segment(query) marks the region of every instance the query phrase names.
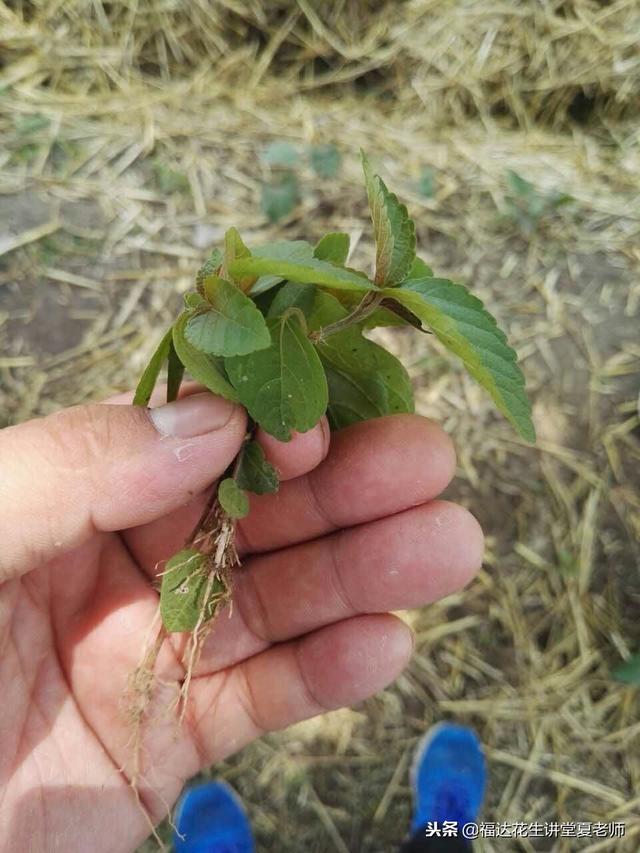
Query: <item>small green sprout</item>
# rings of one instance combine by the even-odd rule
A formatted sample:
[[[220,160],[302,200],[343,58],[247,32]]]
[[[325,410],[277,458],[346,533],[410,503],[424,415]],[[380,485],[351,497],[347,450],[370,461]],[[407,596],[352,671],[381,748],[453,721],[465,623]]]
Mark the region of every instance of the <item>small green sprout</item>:
[[[542,220],[556,212],[561,207],[569,203],[573,200],[571,196],[559,191],[543,192],[537,189],[533,184],[522,177],[514,171],[510,170],[507,174],[507,182],[510,192],[505,197],[505,215],[517,224],[525,234],[530,235],[535,231]]]

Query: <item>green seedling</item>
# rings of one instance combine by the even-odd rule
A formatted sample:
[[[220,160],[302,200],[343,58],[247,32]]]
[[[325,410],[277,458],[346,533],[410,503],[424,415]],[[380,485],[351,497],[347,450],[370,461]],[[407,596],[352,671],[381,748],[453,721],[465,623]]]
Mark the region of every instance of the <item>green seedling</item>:
[[[304,159],[300,149],[288,141],[274,141],[266,147],[260,159],[269,168],[269,177],[261,184],[261,209],[271,223],[284,219],[292,213],[301,200],[302,194],[298,173],[307,161],[316,177],[325,180],[334,179],[340,170],[341,158],[339,150],[334,143],[310,145]]]
[[[310,164],[314,172],[319,178],[328,179],[336,177],[340,169],[341,163],[341,157],[338,149],[333,143],[314,145],[310,147],[309,156]]]
[[[425,198],[430,199],[435,197],[435,191],[436,183],[434,170],[428,166],[425,166],[422,170],[418,183],[418,192]]]
[[[176,193],[188,192],[190,185],[187,176],[157,159],[152,161],[152,167],[155,180],[161,192],[165,195],[170,195]]]
[[[529,235],[535,231],[542,220],[556,212],[559,208],[571,202],[572,197],[559,191],[543,192],[539,190],[531,183],[510,169],[507,173],[507,181],[509,189],[509,194],[505,196],[505,215],[519,226],[523,232]]]
[[[611,674],[616,681],[635,686],[640,686],[640,653],[636,653],[625,661],[619,664],[613,669]]]
[[[310,430],[325,413],[333,430],[375,417],[414,411],[412,386],[405,367],[392,354],[366,337],[364,331],[382,325],[407,326],[432,333],[486,390],[523,440],[536,440],[523,378],[508,340],[482,302],[464,286],[436,276],[416,254],[415,226],[406,208],[372,170],[363,153],[363,168],[376,245],[375,269],[372,275],[348,266],[349,235],[329,233],[314,246],[306,241],[279,241],[247,247],[235,227],[226,232],[223,246],[214,250],[196,276],[195,288],[185,295],[184,310],[163,337],[142,376],[135,395],[135,404],[146,406],[164,364],[168,364],[168,401],[176,398],[185,371],[214,393],[244,405],[250,418],[245,443],[209,501],[197,527],[180,552],[169,560],[161,581],[160,612],[166,632],[192,632],[195,644],[231,595],[233,569],[238,563],[235,545],[236,524],[250,512],[250,495],[277,492],[278,476],[255,439],[258,428],[286,443],[294,433]]]

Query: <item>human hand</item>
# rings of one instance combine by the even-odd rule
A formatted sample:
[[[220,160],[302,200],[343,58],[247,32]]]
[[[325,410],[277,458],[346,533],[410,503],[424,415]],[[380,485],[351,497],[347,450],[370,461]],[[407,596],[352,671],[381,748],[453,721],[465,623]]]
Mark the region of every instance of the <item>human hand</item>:
[[[244,411],[189,386],[180,401],[150,411],[126,405],[102,404],[78,407],[0,431],[0,688],[4,700],[0,736],[0,851],[132,851],[150,831],[130,782],[134,769],[131,719],[123,698],[147,640],[159,599],[152,583],[164,560],[179,549],[201,513],[207,490],[237,453],[246,430]],[[207,639],[191,687],[183,726],[168,711],[184,676],[179,636],[165,641],[156,665],[157,683],[141,729],[139,796],[153,821],[161,820],[191,775],[241,748],[254,737],[332,708],[355,703],[384,687],[398,675],[412,654],[410,629],[386,611],[419,606],[461,588],[481,565],[482,534],[474,518],[455,504],[434,500],[454,474],[454,454],[449,439],[437,426],[420,417],[404,415],[365,422],[330,436],[325,423],[284,445],[263,434],[260,440],[283,480],[278,494],[252,498],[251,514],[240,524],[238,545],[244,564],[236,575],[231,613],[220,613]]]

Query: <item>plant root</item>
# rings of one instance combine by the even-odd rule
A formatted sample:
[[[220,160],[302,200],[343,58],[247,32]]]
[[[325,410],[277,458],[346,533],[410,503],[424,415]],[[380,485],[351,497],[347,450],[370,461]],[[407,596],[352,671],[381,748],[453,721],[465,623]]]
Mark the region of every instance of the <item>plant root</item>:
[[[183,724],[187,710],[190,687],[200,659],[204,643],[211,629],[215,617],[224,605],[231,602],[233,571],[240,563],[235,543],[235,523],[220,506],[214,493],[187,544],[205,556],[204,567],[206,582],[202,597],[202,604],[196,625],[187,635],[186,643],[180,659],[184,672],[175,700],[169,703],[167,710],[178,714],[178,725]],[[140,662],[130,677],[125,696],[126,713],[133,729],[131,734],[133,769],[127,775],[139,807],[161,852],[168,849],[158,834],[151,815],[140,795],[140,782],[142,775],[143,725],[148,716],[158,678],[155,668],[164,641],[171,636],[163,626],[159,607],[149,628]],[[171,811],[167,803],[167,815]]]
[[[235,523],[220,507],[217,501],[212,506],[210,512],[192,542],[192,547],[196,548],[207,555],[206,565],[208,575],[205,589],[202,599],[202,607],[195,627],[189,635],[182,658],[185,673],[178,702],[180,707],[179,720],[183,723],[186,710],[191,682],[199,661],[204,643],[212,627],[216,615],[231,598],[233,571],[240,563],[235,543]],[[222,592],[213,592],[216,584],[222,584]]]

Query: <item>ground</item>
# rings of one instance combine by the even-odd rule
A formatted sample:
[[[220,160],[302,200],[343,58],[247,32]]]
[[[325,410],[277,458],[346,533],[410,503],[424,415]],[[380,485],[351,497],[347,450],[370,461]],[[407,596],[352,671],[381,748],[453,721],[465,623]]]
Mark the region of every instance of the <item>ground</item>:
[[[457,443],[459,473],[448,494],[474,511],[488,535],[484,569],[467,590],[406,617],[417,632],[417,650],[410,668],[393,687],[363,704],[265,738],[210,772],[233,783],[247,804],[261,850],[372,853],[393,850],[409,823],[410,799],[407,772],[415,743],[430,724],[447,717],[476,727],[485,745],[491,773],[485,820],[627,821],[626,840],[487,840],[484,850],[637,850],[640,831],[639,691],[614,681],[609,670],[640,647],[640,515],[639,310],[640,154],[636,125],[620,115],[616,124],[516,123],[458,111],[450,122],[433,122],[434,108],[405,95],[400,103],[351,87],[329,93],[304,86],[284,97],[272,82],[249,92],[222,87],[205,69],[159,85],[118,79],[97,96],[89,84],[65,85],[64,74],[45,87],[37,69],[9,50],[0,106],[0,307],[0,415],[3,425],[130,387],[190,283],[195,269],[229,224],[237,225],[248,242],[277,237],[314,239],[327,229],[349,231],[358,261],[371,263],[372,245],[356,151],[363,146],[417,221],[420,254],[439,272],[468,284],[501,320],[519,353],[533,401],[539,443],[525,447],[481,392],[428,336],[384,331],[384,342],[400,354],[414,378],[418,411],[439,420]],[[273,140],[288,140],[304,152],[313,142],[336,143],[343,163],[335,177],[320,180],[306,165],[299,168],[301,202],[285,219],[271,225],[260,210],[260,187],[270,171],[259,156]],[[572,197],[568,205],[550,206],[541,217],[514,214],[509,169],[532,183],[541,197],[558,190]],[[420,178],[428,167],[433,193],[420,192]]]

